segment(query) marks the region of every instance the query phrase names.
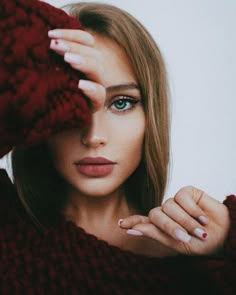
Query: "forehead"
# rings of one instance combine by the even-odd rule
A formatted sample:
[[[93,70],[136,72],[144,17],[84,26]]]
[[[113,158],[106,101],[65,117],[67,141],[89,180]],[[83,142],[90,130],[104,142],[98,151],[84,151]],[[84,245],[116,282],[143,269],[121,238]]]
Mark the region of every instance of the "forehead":
[[[98,51],[98,58],[102,65],[104,71],[104,75],[103,80],[104,78],[105,88],[115,84],[136,83],[135,75],[129,60],[126,54],[122,48],[116,43],[112,40],[106,37],[102,36],[98,34],[94,34],[95,42],[94,46]]]

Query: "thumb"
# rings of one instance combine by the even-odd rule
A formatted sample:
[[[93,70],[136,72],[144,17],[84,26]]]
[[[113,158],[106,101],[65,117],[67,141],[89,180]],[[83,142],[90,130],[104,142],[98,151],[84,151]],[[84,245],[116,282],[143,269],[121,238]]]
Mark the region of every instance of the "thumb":
[[[118,221],[118,225],[123,229],[128,229],[132,228],[136,225],[139,224],[143,224],[150,223],[150,221],[148,217],[140,215],[132,215]]]

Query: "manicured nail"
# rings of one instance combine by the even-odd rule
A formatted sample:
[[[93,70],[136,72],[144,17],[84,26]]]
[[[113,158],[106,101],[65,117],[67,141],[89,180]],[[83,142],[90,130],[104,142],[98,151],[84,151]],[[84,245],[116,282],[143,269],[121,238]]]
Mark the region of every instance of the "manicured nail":
[[[65,52],[64,59],[65,61],[71,63],[77,64],[78,65],[82,65],[84,62],[84,57],[83,59],[80,55],[76,54],[67,52],[66,54]]]
[[[51,40],[50,44],[50,48],[53,49],[65,52],[69,50],[69,48],[64,42],[57,40]]]
[[[199,228],[195,228],[193,231],[194,235],[204,240],[208,239],[207,238],[207,234],[204,230]]]
[[[96,92],[96,88],[94,84],[89,81],[85,80],[83,80],[81,79],[78,84],[78,88],[82,90],[84,90],[91,93],[95,93]]]
[[[121,226],[121,224],[123,221],[123,219],[119,219],[118,224],[118,226]]]
[[[137,230],[132,229],[128,229],[130,230],[127,230],[127,234],[135,236],[142,236],[143,234],[143,233]]]
[[[185,232],[179,229],[178,228],[175,232],[175,236],[177,239],[177,240],[188,243],[190,241],[191,237],[190,235],[189,235]]]
[[[209,223],[209,219],[205,216],[199,216],[198,219],[201,223],[201,224],[206,225]]]
[[[48,32],[48,37],[53,38],[62,38],[63,36],[60,30],[51,30],[49,31]]]

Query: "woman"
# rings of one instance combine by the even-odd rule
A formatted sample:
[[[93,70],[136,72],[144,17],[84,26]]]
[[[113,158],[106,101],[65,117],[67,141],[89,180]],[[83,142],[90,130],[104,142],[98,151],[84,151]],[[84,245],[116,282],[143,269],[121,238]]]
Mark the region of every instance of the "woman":
[[[200,241],[208,238],[202,224],[208,223],[204,212],[193,203],[198,203],[202,197],[203,204],[199,207],[205,207],[205,200],[223,211],[225,218],[221,225],[227,222],[227,213],[226,208],[199,191],[187,187],[176,195],[175,201],[169,200],[162,206],[162,210],[157,209],[149,211],[153,208],[161,205],[167,178],[167,173],[169,157],[169,127],[167,82],[164,64],[160,52],[151,37],[137,21],[123,12],[108,5],[80,4],[71,7],[71,15],[77,18],[90,34],[79,31],[55,30],[49,32],[49,36],[52,38],[50,48],[63,56],[65,60],[75,69],[83,72],[89,80],[80,80],[79,86],[90,99],[102,101],[100,107],[94,114],[94,123],[90,127],[93,131],[87,130],[82,136],[81,142],[88,131],[98,141],[100,132],[105,134],[100,138],[108,138],[107,142],[98,144],[92,149],[89,141],[85,150],[88,154],[103,154],[109,149],[114,150],[114,154],[124,153],[124,161],[114,166],[114,170],[118,169],[122,170],[122,177],[114,172],[114,178],[125,184],[125,191],[123,195],[128,201],[129,208],[124,212],[115,209],[118,216],[114,216],[113,225],[109,219],[109,224],[115,227],[119,218],[133,213],[146,215],[150,214],[150,219],[159,219],[158,228],[169,234],[158,238],[169,246],[174,242],[179,252],[186,252],[186,248],[176,241],[189,242],[190,237],[187,232],[201,240],[194,239],[195,246],[187,250],[193,253],[200,253],[206,244]],[[143,231],[137,231],[138,228],[143,230],[152,237],[154,232],[149,225],[149,219],[141,216],[135,216],[119,223],[125,228],[132,228],[137,230],[128,230],[128,234],[143,235]],[[126,167],[122,169],[122,164],[134,161],[133,157],[136,158],[130,173],[125,172]],[[93,187],[96,196],[98,192],[93,184],[94,179],[90,177],[85,185],[86,189]],[[83,169],[96,169],[98,162],[93,165],[81,165]],[[88,226],[84,225],[87,231],[98,234],[97,229],[93,231],[89,221]],[[194,195],[195,200],[189,199],[189,205],[186,201],[185,194]],[[102,184],[102,190],[104,195],[105,184],[110,183],[108,176]],[[67,159],[66,155],[60,154],[56,157],[57,163],[60,159]],[[61,147],[66,140],[62,137],[56,144]],[[66,163],[62,163],[60,174],[64,174]],[[198,222],[186,214],[183,209],[195,218],[201,218]],[[216,224],[210,229],[210,233],[216,231]],[[120,103],[120,109],[116,109],[116,103]],[[147,225],[136,225],[140,221]],[[57,150],[52,152],[53,155],[58,154]],[[174,224],[169,217],[177,221]],[[167,222],[169,222],[168,228],[164,228]],[[116,120],[111,120],[111,113]],[[112,189],[119,187],[117,183]],[[169,207],[175,202],[174,208]],[[184,225],[186,229],[176,224]],[[77,206],[82,212],[81,205]],[[95,128],[99,128],[97,135]],[[138,156],[135,149],[139,150]],[[101,222],[93,222],[97,225]],[[159,249],[157,255],[161,255]],[[104,126],[100,123],[104,121]]]
[[[231,288],[226,279],[232,272],[224,272],[234,267],[231,260],[216,258],[200,258],[178,256],[177,252],[192,254],[210,253],[223,244],[229,227],[228,211],[226,207],[200,191],[192,188],[186,188],[179,192],[175,198],[161,205],[166,183],[169,157],[169,137],[167,86],[164,64],[160,53],[151,37],[146,31],[134,18],[114,7],[107,5],[81,3],[73,6],[72,15],[78,19],[86,30],[53,30],[49,32],[51,49],[64,57],[65,62],[85,76],[79,82],[78,87],[92,103],[91,121],[86,127],[74,128],[56,133],[40,144],[28,147],[15,147],[12,158],[14,181],[20,200],[18,215],[8,218],[7,222],[18,226],[15,232],[17,243],[12,246],[13,240],[12,234],[6,231],[5,220],[1,221],[5,265],[2,290],[35,294],[142,294],[171,293],[189,294],[189,287],[195,282],[193,294],[208,290],[231,295]],[[213,285],[211,281],[220,276],[226,276]],[[185,267],[182,273],[177,272],[180,265]],[[207,279],[208,287],[202,287],[202,282]],[[31,217],[30,221],[23,215],[24,211]],[[222,218],[218,220],[219,211]]]

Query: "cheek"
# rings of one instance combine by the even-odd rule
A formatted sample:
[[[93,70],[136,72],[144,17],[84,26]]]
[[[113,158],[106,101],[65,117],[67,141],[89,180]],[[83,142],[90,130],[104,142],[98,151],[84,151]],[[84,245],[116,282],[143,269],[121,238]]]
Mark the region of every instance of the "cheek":
[[[66,140],[61,140],[58,138],[54,138],[56,139],[51,140],[48,144],[54,166],[59,173],[62,174],[70,159],[70,154],[71,154],[70,150],[70,146],[68,145]]]
[[[116,144],[119,144],[121,148],[125,158],[129,161],[129,159],[133,161],[140,162],[142,153],[144,139],[145,129],[145,117],[143,113],[140,113],[139,116],[132,118],[126,122],[124,122],[122,128],[122,133],[120,130],[120,135],[118,138],[119,142]]]
[[[75,156],[75,152],[79,150],[80,148],[80,139],[79,130],[73,130],[70,130],[62,132],[51,137],[48,141],[48,146],[50,151],[55,165],[64,165],[62,164],[68,162]]]
[[[65,164],[64,161],[65,157],[64,157],[61,149],[56,145],[51,145],[50,143],[49,147],[53,164],[56,169],[59,173],[60,175],[61,173],[61,169],[62,171],[61,166],[62,168]]]
[[[143,148],[144,137],[145,131],[145,126],[144,126],[140,124],[133,129],[131,134],[130,135],[129,144],[127,147],[128,151],[129,149],[130,157],[134,157],[137,158],[138,163],[141,159],[142,152]]]

